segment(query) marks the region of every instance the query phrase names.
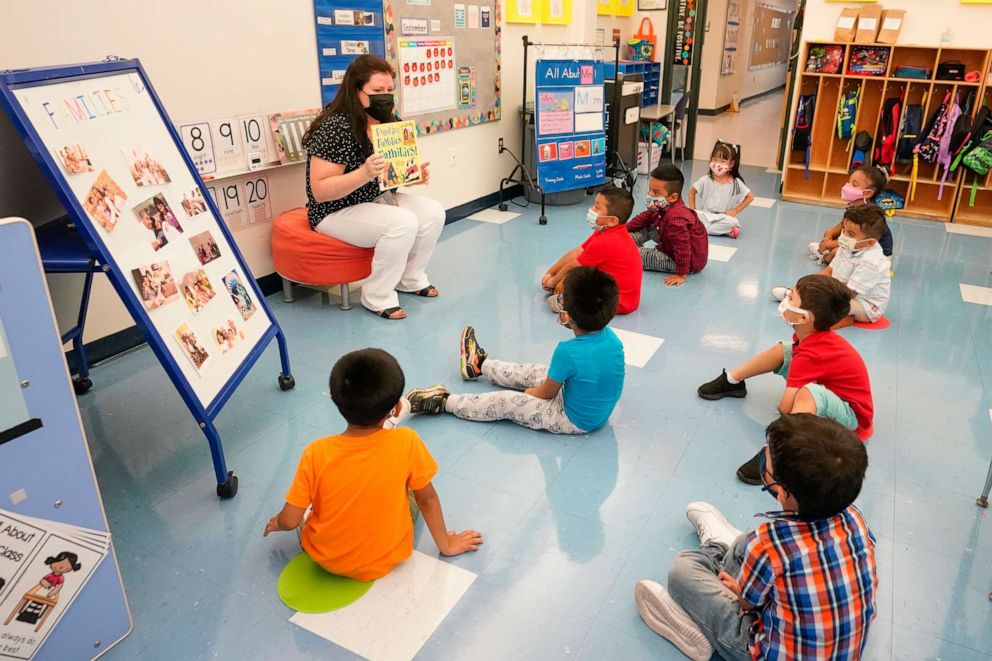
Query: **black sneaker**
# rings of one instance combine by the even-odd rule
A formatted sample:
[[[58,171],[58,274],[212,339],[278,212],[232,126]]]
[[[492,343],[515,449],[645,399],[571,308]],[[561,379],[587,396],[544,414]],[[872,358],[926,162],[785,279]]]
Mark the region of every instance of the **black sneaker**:
[[[406,397],[410,403],[412,412],[417,413],[439,414],[444,412],[445,402],[450,393],[447,389],[440,385],[436,385],[428,388],[410,390]]]
[[[762,449],[751,459],[739,467],[736,473],[737,478],[746,484],[758,486],[762,484],[759,460],[765,449]]]
[[[728,381],[726,370],[723,371],[720,376],[713,380],[700,386],[697,390],[698,395],[703,398],[709,400],[718,400],[728,396],[731,397],[744,398],[747,394],[746,386],[743,380],[736,384],[732,384]]]

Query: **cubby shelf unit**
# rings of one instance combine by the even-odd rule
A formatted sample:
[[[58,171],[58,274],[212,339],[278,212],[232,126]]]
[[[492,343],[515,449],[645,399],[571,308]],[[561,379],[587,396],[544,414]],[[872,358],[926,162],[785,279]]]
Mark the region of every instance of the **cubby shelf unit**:
[[[800,96],[817,93],[812,129],[809,170],[807,175],[804,150],[792,149],[792,131],[789,132],[789,147],[783,175],[782,200],[841,207],[845,204],[839,197],[840,188],[847,181],[852,154],[850,140],[838,138],[836,123],[843,95],[856,88],[860,89],[854,134],[865,130],[875,141],[886,99],[903,96],[902,113],[911,104],[925,104],[924,120],[939,107],[948,91],[960,94],[962,105],[969,94],[976,94],[972,114],[991,100],[992,87],[985,88],[990,62],[990,50],[944,47],[818,42],[804,43],[802,63],[804,68],[798,80],[792,117]],[[906,198],[906,206],[897,214],[922,219],[992,225],[992,175],[978,180],[975,206],[969,205],[974,174],[962,167],[950,176],[941,190],[943,167],[920,161],[915,197],[909,199],[912,163],[897,162],[891,174],[890,188]],[[869,76],[849,73],[849,62],[853,50],[866,46],[888,50],[888,61],[883,75]],[[841,73],[831,74],[804,71],[811,48],[839,45],[844,51]],[[979,83],[935,79],[938,64],[946,61],[961,61],[966,71],[981,71]],[[893,74],[898,66],[922,67],[931,71],[930,79],[897,78]]]

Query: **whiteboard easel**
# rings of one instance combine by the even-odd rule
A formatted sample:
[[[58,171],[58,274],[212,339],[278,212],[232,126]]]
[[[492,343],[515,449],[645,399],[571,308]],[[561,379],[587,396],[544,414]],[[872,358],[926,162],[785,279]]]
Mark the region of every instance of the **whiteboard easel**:
[[[237,493],[237,477],[226,468],[221,439],[212,422],[273,337],[277,340],[281,358],[280,388],[287,391],[296,384],[291,374],[285,338],[214,203],[138,60],[110,59],[102,63],[0,72],[0,101],[96,259],[104,265],[108,277],[208,440],[220,498],[231,498]],[[203,202],[196,206],[189,203],[194,197]]]

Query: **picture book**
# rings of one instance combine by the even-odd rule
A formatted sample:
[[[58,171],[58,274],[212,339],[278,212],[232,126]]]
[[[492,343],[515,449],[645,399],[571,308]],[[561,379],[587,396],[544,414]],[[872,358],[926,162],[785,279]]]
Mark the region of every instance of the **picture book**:
[[[380,178],[380,190],[384,191],[421,181],[422,174],[417,141],[417,130],[414,120],[372,125],[372,139],[374,152],[383,157],[387,162],[387,169]]]

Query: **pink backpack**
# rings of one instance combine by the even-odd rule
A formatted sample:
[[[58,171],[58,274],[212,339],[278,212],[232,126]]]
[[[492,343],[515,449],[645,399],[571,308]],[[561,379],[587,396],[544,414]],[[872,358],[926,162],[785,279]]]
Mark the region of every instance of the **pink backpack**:
[[[938,194],[938,200],[941,200],[944,188],[948,180],[954,155],[951,145],[953,134],[953,130],[945,130],[940,140],[940,144],[938,160],[938,164],[944,166],[944,172]],[[959,102],[959,93],[956,93],[947,113],[946,120],[946,127],[954,127],[962,113],[962,109]]]

